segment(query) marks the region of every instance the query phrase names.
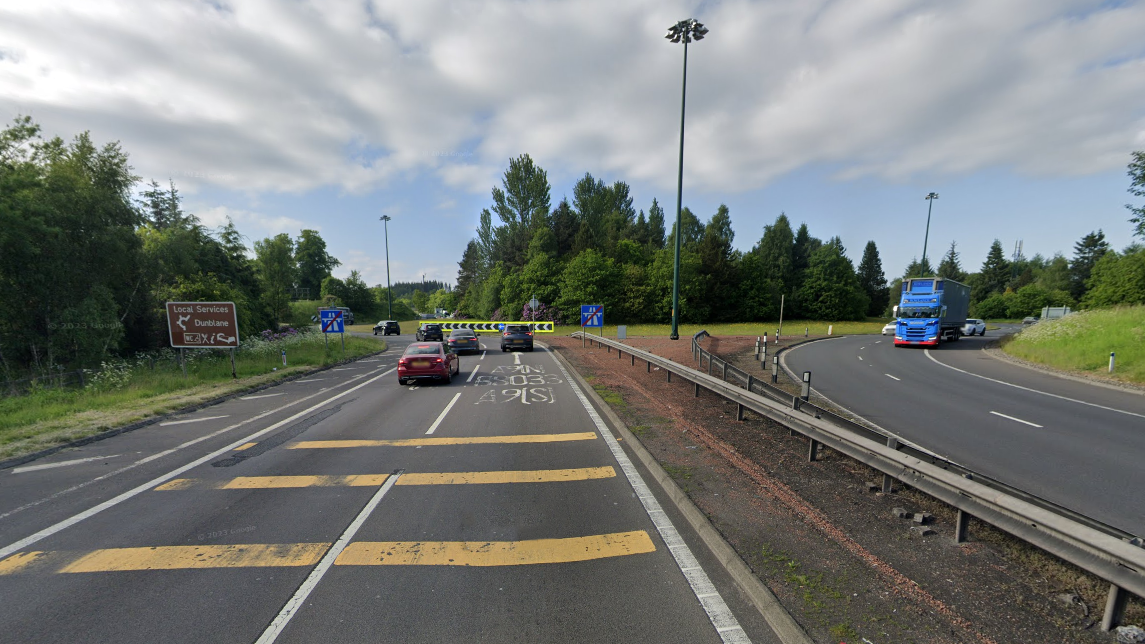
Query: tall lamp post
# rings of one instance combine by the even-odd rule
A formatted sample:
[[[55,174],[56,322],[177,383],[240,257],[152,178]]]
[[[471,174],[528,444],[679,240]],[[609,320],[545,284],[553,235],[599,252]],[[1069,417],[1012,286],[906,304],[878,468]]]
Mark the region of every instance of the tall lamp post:
[[[931,214],[933,205],[933,201],[939,198],[938,193],[931,192],[926,195],[925,199],[928,201],[928,215],[926,228],[926,232],[924,236],[924,246],[921,265],[926,267],[926,255]]]
[[[385,239],[386,262],[387,278],[387,318],[392,320],[392,295],[390,283],[390,274],[388,254],[388,223],[392,218],[386,214],[379,218],[384,223]]]
[[[686,88],[687,46],[689,42],[702,40],[709,30],[693,18],[678,22],[670,28],[665,38],[674,43],[684,42],[684,55],[681,109],[680,144],[678,180],[677,211],[674,241],[675,250],[673,279],[671,328],[670,339],[679,340],[678,325],[680,258],[681,242],[682,182],[684,142],[684,123]]]

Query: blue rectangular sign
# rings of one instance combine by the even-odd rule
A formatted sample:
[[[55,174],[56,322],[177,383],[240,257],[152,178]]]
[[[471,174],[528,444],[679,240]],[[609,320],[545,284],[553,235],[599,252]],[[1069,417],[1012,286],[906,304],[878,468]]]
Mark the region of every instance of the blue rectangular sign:
[[[320,322],[321,326],[322,333],[344,333],[344,323],[343,312],[340,310],[323,310],[319,312],[321,316]]]
[[[581,327],[603,327],[603,305],[581,305]]]

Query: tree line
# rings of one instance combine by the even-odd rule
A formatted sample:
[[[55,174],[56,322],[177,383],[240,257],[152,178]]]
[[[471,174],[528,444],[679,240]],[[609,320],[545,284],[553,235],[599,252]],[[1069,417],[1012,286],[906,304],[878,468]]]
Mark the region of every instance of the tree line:
[[[887,283],[876,242],[867,241],[858,267],[852,263],[840,238],[816,239],[803,222],[796,229],[782,212],[747,253],[736,251],[729,209],[722,204],[705,223],[686,207],[681,210],[680,319],[685,322],[772,321],[781,315],[824,320],[851,320],[890,315],[904,278],[937,275],[971,286],[971,314],[986,318],[1018,318],[1040,312],[1043,306],[1087,307],[1145,303],[1145,255],[1136,243],[1119,253],[1110,249],[1101,230],[1088,233],[1075,245],[1073,257],[1014,254],[1008,259],[999,240],[994,240],[978,272],[965,272],[954,240],[935,270],[928,258],[912,260],[902,276]],[[675,225],[665,232],[665,211],[654,198],[647,212],[635,210],[628,185],[620,180],[609,185],[587,173],[573,186],[572,195],[552,207],[547,173],[526,154],[510,160],[500,184],[492,189],[492,206],[481,211],[476,235],[466,246],[459,265],[456,293],[459,315],[476,318],[530,319],[529,301],[535,296],[545,308],[539,319],[576,324],[581,304],[604,304],[607,318],[620,323],[663,322],[671,317]],[[1145,153],[1136,152],[1129,168],[1132,195],[1145,197]],[[1136,234],[1145,238],[1145,209],[1129,205]]]
[[[140,178],[134,175],[126,153],[117,142],[97,146],[86,131],[69,143],[58,137],[43,141],[39,126],[28,117],[19,117],[0,132],[0,369],[10,381],[30,372],[42,376],[67,368],[97,366],[108,357],[168,346],[165,301],[234,301],[237,307],[240,336],[246,339],[298,316],[307,322],[319,302],[308,302],[304,317],[296,315],[291,302],[304,292],[327,302],[361,307],[367,314],[376,314],[385,289],[368,288],[355,270],[343,281],[329,275],[341,263],[330,255],[318,231],[304,229],[296,239],[285,233],[252,242],[253,253],[232,221],[213,231],[182,209],[180,194],[172,181],[166,188],[151,180],[135,197]]]
[[[565,197],[553,208],[547,173],[526,154],[510,160],[500,186],[492,188],[492,207],[482,210],[476,236],[467,244],[459,265],[457,288],[460,315],[477,318],[504,319],[530,318],[527,302],[534,297],[545,306],[545,319],[568,323],[578,322],[580,304],[602,304],[609,320],[631,323],[664,321],[670,318],[675,225],[666,231],[665,211],[654,198],[647,211],[635,209],[628,184],[620,180],[609,185],[588,173],[574,184],[571,200]],[[782,305],[787,316],[848,321],[882,313],[887,307],[889,291],[875,242],[868,242],[858,269],[847,257],[843,242],[837,236],[824,241],[811,235],[806,223],[794,229],[786,214],[780,214],[748,253],[733,249],[734,233],[728,208],[722,204],[705,223],[687,207],[681,211],[680,318],[684,323],[775,319]]]

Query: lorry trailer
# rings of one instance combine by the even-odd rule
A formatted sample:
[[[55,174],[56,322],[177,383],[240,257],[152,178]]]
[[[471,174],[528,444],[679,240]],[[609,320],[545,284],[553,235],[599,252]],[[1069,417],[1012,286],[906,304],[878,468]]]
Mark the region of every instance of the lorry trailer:
[[[970,287],[952,280],[936,277],[904,279],[902,286],[901,299],[896,312],[895,346],[937,346],[942,339],[957,340],[962,336],[961,330],[967,319],[970,295]]]

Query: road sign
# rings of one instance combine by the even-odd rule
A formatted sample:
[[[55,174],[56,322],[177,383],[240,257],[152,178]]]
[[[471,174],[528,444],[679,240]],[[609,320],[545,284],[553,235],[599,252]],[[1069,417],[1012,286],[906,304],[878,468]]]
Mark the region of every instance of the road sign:
[[[502,322],[484,321],[470,321],[448,322],[434,322],[440,325],[443,331],[448,331],[456,329],[469,329],[479,333],[489,333],[502,331],[505,325],[529,325],[535,332],[542,333],[551,333],[555,332],[555,323],[547,321],[541,322],[519,321]]]
[[[528,302],[530,309],[534,310],[540,307],[541,303],[535,298],[533,298]]]
[[[237,308],[233,302],[166,302],[170,343],[173,348],[215,348],[232,349],[239,347],[239,337],[237,321]]]
[[[335,309],[320,310],[321,319],[320,322],[321,329],[323,333],[344,333],[344,324],[343,311]]]
[[[581,305],[581,327],[603,327],[603,305]]]

